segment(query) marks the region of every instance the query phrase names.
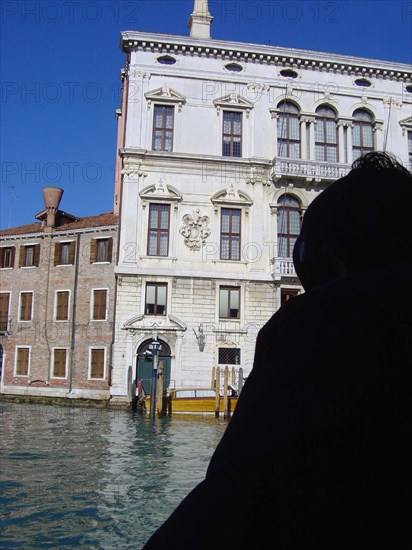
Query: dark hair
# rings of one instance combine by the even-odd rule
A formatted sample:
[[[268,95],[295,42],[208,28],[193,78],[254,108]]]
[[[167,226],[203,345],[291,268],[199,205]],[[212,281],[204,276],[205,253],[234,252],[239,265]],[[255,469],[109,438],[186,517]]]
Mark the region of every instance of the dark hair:
[[[410,209],[412,202],[412,175],[393,155],[383,152],[371,152],[361,157],[354,162],[348,175],[334,182],[313,201],[308,208],[303,221],[300,235],[296,243],[293,256],[296,271],[304,287],[309,288],[316,286],[336,276],[337,262],[349,272],[368,270],[380,266],[403,262],[412,262],[407,250],[410,245]]]

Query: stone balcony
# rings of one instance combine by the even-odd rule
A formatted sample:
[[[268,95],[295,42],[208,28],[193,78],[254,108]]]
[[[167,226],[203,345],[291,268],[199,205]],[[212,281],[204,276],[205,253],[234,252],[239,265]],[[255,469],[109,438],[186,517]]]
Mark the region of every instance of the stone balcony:
[[[276,182],[282,177],[302,178],[308,181],[313,181],[317,182],[324,181],[330,182],[345,176],[350,171],[351,166],[347,164],[322,162],[320,161],[296,159],[292,159],[276,157],[273,161],[273,167],[271,173],[271,179]]]
[[[297,278],[296,272],[294,267],[292,258],[282,258],[278,257],[270,259],[271,267],[271,275],[274,280],[280,280],[283,278]]]

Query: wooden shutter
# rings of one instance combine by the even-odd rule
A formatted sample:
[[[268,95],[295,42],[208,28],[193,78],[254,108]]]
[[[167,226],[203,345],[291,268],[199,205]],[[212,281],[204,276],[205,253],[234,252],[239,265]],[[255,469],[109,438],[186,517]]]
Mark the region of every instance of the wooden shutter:
[[[107,293],[107,290],[93,290],[93,320],[105,320],[106,318]]]
[[[91,378],[102,379],[104,374],[104,349],[91,349],[91,371],[90,376]]]
[[[20,317],[20,321],[31,321],[32,319],[32,298],[33,294],[30,292],[23,292],[22,294],[21,292]]]
[[[19,257],[19,268],[24,266],[25,264],[25,246],[23,245],[20,246]]]
[[[54,349],[54,353],[53,376],[56,377],[61,377],[66,378],[66,365],[67,349]]]
[[[90,245],[90,263],[95,263],[97,260],[97,241],[96,239],[92,239]]]
[[[11,264],[12,265],[8,266],[14,268],[15,259],[15,255],[16,249],[14,246],[9,248],[11,248]]]
[[[4,261],[4,247],[1,247],[0,250],[0,267],[6,267]]]
[[[55,243],[54,252],[54,265],[56,266],[60,264],[60,243]]]
[[[17,354],[16,371],[16,375],[21,375],[26,376],[28,375],[29,353],[29,348],[17,348]]]
[[[36,244],[34,247],[34,254],[33,265],[38,267],[39,266],[40,256],[40,244]]]
[[[112,260],[113,241],[113,240],[114,239],[110,238],[108,240],[108,256],[107,261],[111,262]]]
[[[69,316],[68,317],[68,313],[69,291],[58,291],[56,297],[56,320],[61,321],[68,320]]]
[[[7,331],[8,327],[9,307],[10,298],[10,294],[8,293],[0,293],[0,331],[2,332]]]
[[[75,261],[76,242],[75,241],[71,241],[70,243],[69,256],[69,264],[74,265]]]

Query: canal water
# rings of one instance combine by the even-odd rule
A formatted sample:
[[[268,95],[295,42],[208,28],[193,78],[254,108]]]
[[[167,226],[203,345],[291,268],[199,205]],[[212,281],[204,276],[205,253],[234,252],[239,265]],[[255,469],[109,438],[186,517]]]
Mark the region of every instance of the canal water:
[[[152,419],[129,412],[2,402],[0,406],[0,515],[0,547],[30,549],[56,548],[107,549],[139,549],[154,531],[169,515],[183,498],[204,476],[209,460],[227,425],[226,421],[204,416],[177,416]]]

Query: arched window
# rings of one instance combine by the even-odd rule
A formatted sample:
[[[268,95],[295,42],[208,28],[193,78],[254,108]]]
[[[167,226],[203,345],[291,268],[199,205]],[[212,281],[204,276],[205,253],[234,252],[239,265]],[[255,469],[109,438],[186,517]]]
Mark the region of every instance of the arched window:
[[[293,253],[293,248],[300,232],[301,220],[300,211],[301,207],[300,203],[296,198],[289,194],[283,194],[278,201],[277,217],[278,237],[278,257],[285,258],[291,258]]]
[[[352,134],[353,156],[354,161],[362,155],[374,150],[373,135],[373,128],[374,118],[369,112],[363,109],[358,109],[353,114],[354,121]]]
[[[330,162],[338,163],[338,137],[336,121],[336,114],[334,110],[327,106],[323,105],[318,107],[316,110],[316,117],[315,146],[316,160]]]
[[[294,159],[300,158],[300,139],[299,116],[299,110],[297,106],[288,101],[282,101],[278,106],[278,122],[277,126],[278,148],[278,156]]]

